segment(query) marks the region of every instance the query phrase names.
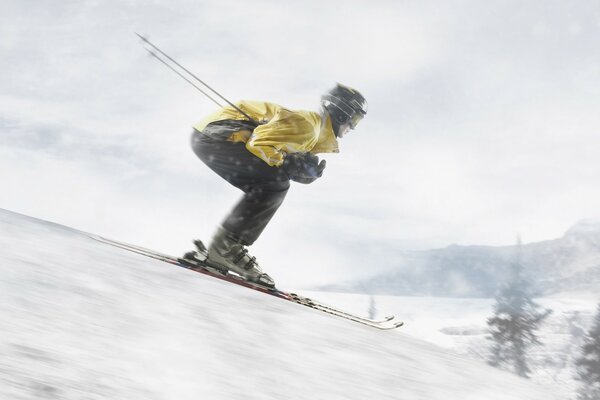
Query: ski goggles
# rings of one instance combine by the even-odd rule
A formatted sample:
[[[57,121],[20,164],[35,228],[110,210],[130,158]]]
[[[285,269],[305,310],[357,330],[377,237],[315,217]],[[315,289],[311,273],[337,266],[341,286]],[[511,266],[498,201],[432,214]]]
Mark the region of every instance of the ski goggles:
[[[347,122],[350,126],[353,130],[357,125],[363,118],[366,113],[366,103],[362,104],[352,99],[348,100],[337,97],[330,94],[325,94],[327,95],[322,96],[322,100],[331,105],[337,108],[341,113],[345,114]]]
[[[351,128],[351,129],[355,129],[355,128],[359,122],[363,119],[364,115],[365,114],[359,113],[354,113],[351,117],[350,115],[349,121],[348,121]]]

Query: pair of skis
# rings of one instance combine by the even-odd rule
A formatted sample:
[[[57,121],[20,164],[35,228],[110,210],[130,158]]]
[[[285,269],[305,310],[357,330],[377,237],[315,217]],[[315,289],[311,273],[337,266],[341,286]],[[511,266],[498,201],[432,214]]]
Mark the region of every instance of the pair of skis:
[[[397,321],[393,315],[382,320],[376,320],[363,317],[297,294],[273,288],[267,287],[247,281],[238,275],[224,271],[217,270],[204,262],[206,254],[202,252],[198,253],[195,258],[186,257],[182,258],[175,257],[134,245],[109,239],[96,235],[87,235],[91,238],[102,243],[168,263],[200,273],[270,295],[304,306],[329,314],[375,328],[383,330],[395,329],[403,325],[403,321]]]

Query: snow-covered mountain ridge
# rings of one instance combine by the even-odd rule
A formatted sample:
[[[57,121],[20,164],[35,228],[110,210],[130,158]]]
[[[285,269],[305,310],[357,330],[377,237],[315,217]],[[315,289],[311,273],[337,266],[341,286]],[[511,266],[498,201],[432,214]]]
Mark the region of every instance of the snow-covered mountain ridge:
[[[453,245],[440,249],[410,252],[398,252],[390,262],[389,272],[376,276],[369,280],[321,288],[325,290],[362,292],[395,295],[406,295],[451,297],[493,297],[506,279],[508,267],[518,259],[522,263],[535,291],[540,295],[548,295],[569,291],[600,292],[600,220],[581,220],[558,239],[534,243],[502,247],[482,246],[465,246]]]
[[[13,399],[196,399],[362,399],[445,400],[449,399],[496,400],[539,400],[556,398],[543,389],[528,382],[407,335],[401,331],[383,332],[325,315],[306,308],[95,242],[78,231],[0,210],[0,321],[0,398]]]

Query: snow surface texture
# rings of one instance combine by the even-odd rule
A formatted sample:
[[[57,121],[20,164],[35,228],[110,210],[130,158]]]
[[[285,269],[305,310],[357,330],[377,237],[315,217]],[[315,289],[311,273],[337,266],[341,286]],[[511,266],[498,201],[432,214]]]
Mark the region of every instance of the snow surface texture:
[[[488,358],[490,348],[487,320],[492,314],[495,299],[421,297],[373,296],[378,317],[397,309],[407,325],[401,329],[403,333],[422,339],[456,353],[484,363]],[[559,398],[565,400],[572,399],[582,383],[576,379],[575,359],[580,356],[583,336],[591,328],[599,299],[598,293],[578,292],[576,293],[562,293],[556,296],[535,299],[542,307],[553,311],[541,327],[538,334],[542,344],[531,349],[529,366],[532,370],[531,381],[543,385]],[[355,294],[324,292],[306,294],[317,298],[323,301],[338,304],[347,310],[359,313],[367,311],[371,300],[371,296]]]
[[[74,230],[0,210],[0,398],[5,399],[209,399],[304,399],[505,400],[554,399],[551,394],[531,383],[407,335],[401,331],[380,331],[331,316],[144,257],[98,243]]]

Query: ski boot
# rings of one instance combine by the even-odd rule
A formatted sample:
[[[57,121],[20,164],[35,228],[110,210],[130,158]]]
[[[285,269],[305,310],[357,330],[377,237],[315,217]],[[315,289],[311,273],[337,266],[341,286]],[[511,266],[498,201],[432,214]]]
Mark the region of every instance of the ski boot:
[[[250,282],[256,283],[268,287],[273,288],[275,284],[272,278],[262,271],[255,258],[250,256],[246,247],[234,238],[232,234],[227,231],[222,227],[219,227],[213,238],[211,243],[208,249],[206,263],[215,268],[225,268],[234,272]]]
[[[196,250],[186,252],[182,258],[184,260],[188,263],[193,265],[207,270],[210,272],[219,274],[224,276],[228,275],[228,269],[220,266],[213,265],[207,264],[208,250],[204,244],[200,239],[193,240]]]

